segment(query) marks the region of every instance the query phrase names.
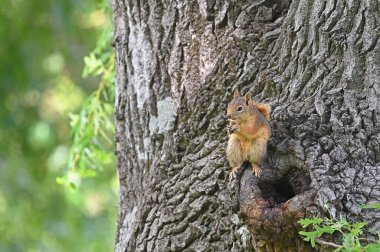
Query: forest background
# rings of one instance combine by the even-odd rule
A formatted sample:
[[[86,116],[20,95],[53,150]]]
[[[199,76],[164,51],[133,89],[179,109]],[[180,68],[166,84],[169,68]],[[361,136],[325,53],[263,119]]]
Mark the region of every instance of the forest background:
[[[102,0],[80,1],[72,0],[50,1],[24,0],[4,0],[0,8],[0,165],[0,251],[111,251],[113,247],[116,225],[118,183],[116,178],[115,161],[113,153],[112,109],[113,97],[113,57],[111,43],[112,36],[110,7],[108,2]],[[97,121],[90,117],[98,112]]]

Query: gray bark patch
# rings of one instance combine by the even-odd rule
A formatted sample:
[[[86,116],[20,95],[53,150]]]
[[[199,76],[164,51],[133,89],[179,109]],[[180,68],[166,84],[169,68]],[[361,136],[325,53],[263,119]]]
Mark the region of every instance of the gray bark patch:
[[[167,97],[163,100],[161,100],[157,102],[157,116],[153,116],[150,118],[149,125],[149,129],[151,134],[156,133],[163,133],[172,129],[173,129],[175,120],[176,113],[176,109],[175,104],[173,99],[169,97]]]

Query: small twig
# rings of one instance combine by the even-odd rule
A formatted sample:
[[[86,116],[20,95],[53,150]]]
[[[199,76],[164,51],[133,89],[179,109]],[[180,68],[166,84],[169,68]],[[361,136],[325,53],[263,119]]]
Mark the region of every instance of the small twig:
[[[369,242],[375,243],[379,241],[379,240],[374,239],[370,238],[358,238],[359,240],[363,240]]]
[[[316,238],[316,241],[318,244],[331,246],[336,248],[340,248],[343,246],[330,242],[324,241],[318,238]]]

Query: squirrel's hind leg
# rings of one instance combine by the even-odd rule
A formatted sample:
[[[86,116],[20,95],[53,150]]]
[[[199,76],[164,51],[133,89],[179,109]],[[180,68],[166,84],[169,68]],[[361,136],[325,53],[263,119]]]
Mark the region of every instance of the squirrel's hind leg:
[[[257,164],[252,164],[252,168],[253,172],[254,173],[256,177],[260,177],[262,172],[262,171],[259,165]]]

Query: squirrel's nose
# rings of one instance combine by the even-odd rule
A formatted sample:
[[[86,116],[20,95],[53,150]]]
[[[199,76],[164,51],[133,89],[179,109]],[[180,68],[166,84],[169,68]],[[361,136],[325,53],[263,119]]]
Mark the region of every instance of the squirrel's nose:
[[[231,119],[231,114],[227,114],[226,117],[227,119]]]

